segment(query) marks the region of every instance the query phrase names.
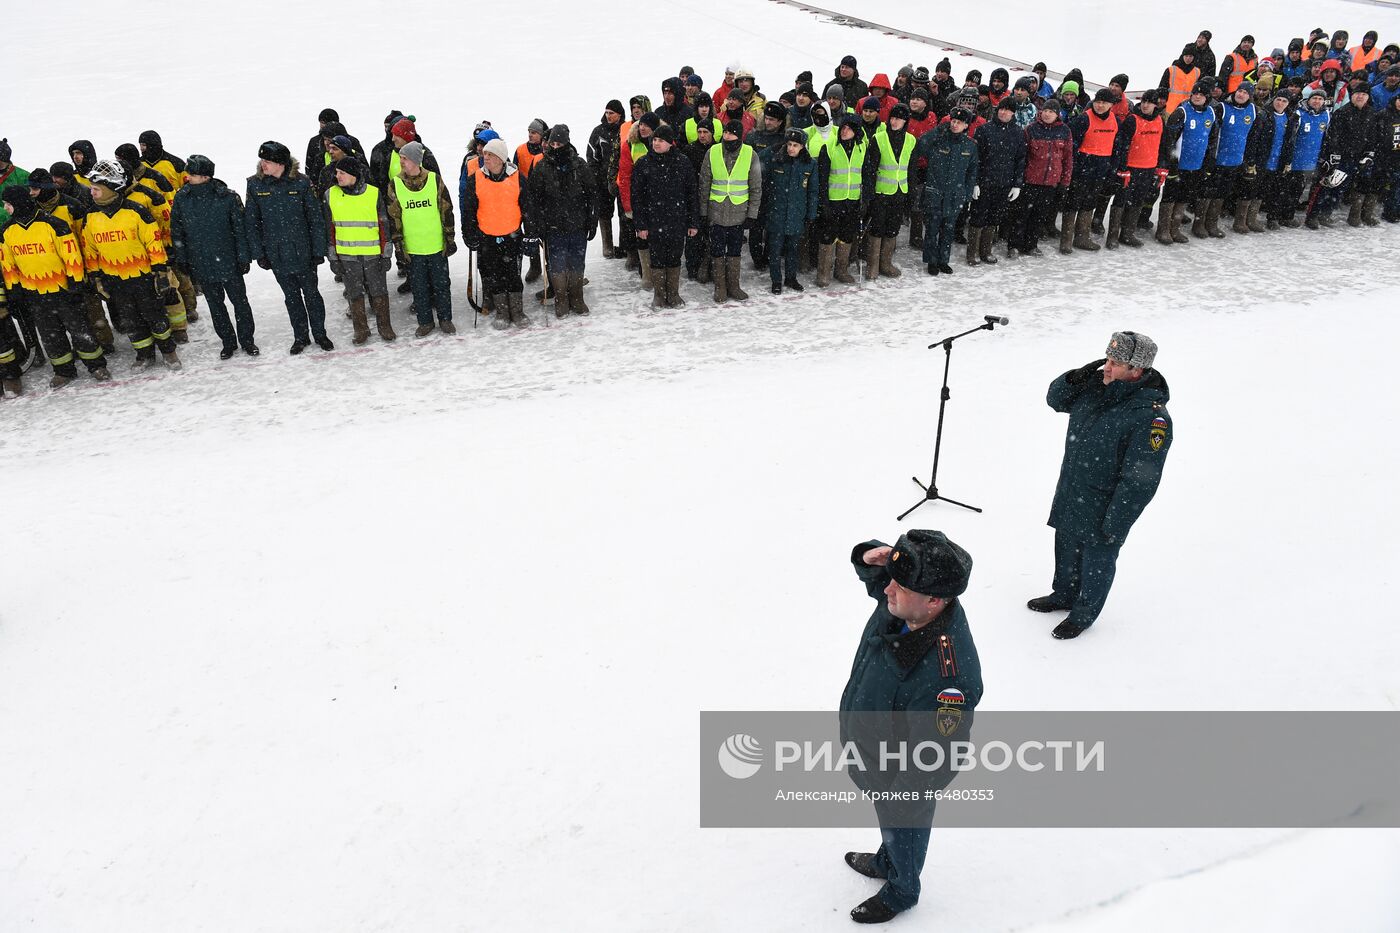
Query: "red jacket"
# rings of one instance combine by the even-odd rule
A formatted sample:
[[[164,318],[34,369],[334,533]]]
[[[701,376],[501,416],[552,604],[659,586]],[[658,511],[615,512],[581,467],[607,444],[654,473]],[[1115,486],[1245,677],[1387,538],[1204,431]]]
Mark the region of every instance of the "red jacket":
[[[892,95],[892,89],[888,76],[883,73],[878,73],[873,77],[868,86],[870,92],[869,96],[877,96],[872,92],[877,88],[885,89],[885,94],[879,98],[881,103],[879,118],[881,122],[886,121],[890,111],[899,100]]]
[[[1027,142],[1025,180],[1027,184],[1065,187],[1070,184],[1072,177],[1074,143],[1068,126],[1060,118],[1048,125],[1038,118],[1025,131]]]
[[[713,106],[712,113],[720,115],[723,111],[724,100],[733,89],[733,85],[727,81],[722,83],[712,94]]]
[[[936,115],[930,110],[926,110],[921,118],[912,117],[906,124],[906,130],[912,138],[916,140],[936,126],[938,121]],[[927,157],[919,157],[915,162],[915,167],[922,169],[927,167]]]

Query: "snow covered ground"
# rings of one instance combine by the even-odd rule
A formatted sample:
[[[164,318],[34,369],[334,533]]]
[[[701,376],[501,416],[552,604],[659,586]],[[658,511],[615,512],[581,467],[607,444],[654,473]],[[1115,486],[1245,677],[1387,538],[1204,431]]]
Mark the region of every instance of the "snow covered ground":
[[[270,275],[249,278],[264,356],[220,365],[207,321],[196,325],[185,372],[128,378],[123,354],[115,386],[41,390],[0,406],[9,528],[0,634],[0,927],[43,931],[838,930],[873,887],[841,864],[843,851],[875,845],[873,830],[699,831],[695,761],[698,709],[828,709],[837,702],[868,602],[846,565],[853,541],[894,535],[930,459],[941,355],[925,345],[1001,312],[1012,326],[958,344],[940,486],[986,513],[924,506],[911,523],[944,529],[977,559],[968,604],[993,709],[1396,709],[1400,696],[1394,616],[1396,415],[1384,381],[1396,339],[1400,233],[1391,228],[1228,238],[1224,243],[1053,258],[797,297],[755,294],[747,306],[715,309],[687,282],[687,309],[655,315],[617,263],[591,264],[593,316],[508,335],[468,327],[457,336],[350,349],[340,296],[329,297],[336,353],[286,357],[290,334]],[[237,3],[170,26],[180,106],[138,115],[117,83],[40,81],[51,62],[36,47],[14,48],[12,98],[53,102],[9,137],[20,165],[52,161],[75,136],[93,136],[102,153],[153,125],[176,151],[206,151],[235,185],[264,137],[302,144],[320,107],[334,104],[366,141],[391,105],[414,111],[445,163],[483,115],[517,141],[531,116],[568,121],[581,138],[606,99],[651,89],[684,62],[715,77],[732,52],[769,84],[853,50],[868,75],[908,60],[899,41],[752,0],[717,0],[702,7],[663,2],[634,34],[635,7],[541,5],[528,37],[553,87],[522,78],[521,46],[481,40],[519,23],[517,7],[434,11],[430,25],[366,2],[265,12]],[[1395,930],[1400,832],[935,830],[922,903],[899,927],[953,930]],[[1023,602],[1049,584],[1051,533],[1045,526],[1065,425],[1042,401],[1052,376],[1099,355],[1109,332],[1138,328],[1159,340],[1177,434],[1161,492],[1133,533],[1103,622],[1076,643],[1056,643]],[[422,40],[400,43],[394,91],[357,96],[332,80],[350,48],[378,57],[395,27]],[[1363,6],[1297,6],[1303,29],[1371,15]],[[993,24],[951,39],[993,47]]]

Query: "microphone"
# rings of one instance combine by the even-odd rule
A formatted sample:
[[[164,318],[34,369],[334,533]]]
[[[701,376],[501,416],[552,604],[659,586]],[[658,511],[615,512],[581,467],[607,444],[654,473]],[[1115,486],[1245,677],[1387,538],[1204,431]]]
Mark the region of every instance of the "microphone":
[[[1009,318],[1005,316],[984,315],[984,320],[989,324],[1000,325],[1005,326],[1009,324]]]

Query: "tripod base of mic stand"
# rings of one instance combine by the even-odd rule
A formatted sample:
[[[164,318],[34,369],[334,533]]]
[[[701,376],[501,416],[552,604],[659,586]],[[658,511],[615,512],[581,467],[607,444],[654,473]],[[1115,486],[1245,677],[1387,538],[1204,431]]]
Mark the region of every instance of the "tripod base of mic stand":
[[[926,502],[935,501],[943,501],[979,513],[983,511],[982,509],[968,504],[939,495],[936,486],[923,484],[917,477],[911,477],[912,481],[924,491],[924,498],[899,515],[896,520],[901,521]]]

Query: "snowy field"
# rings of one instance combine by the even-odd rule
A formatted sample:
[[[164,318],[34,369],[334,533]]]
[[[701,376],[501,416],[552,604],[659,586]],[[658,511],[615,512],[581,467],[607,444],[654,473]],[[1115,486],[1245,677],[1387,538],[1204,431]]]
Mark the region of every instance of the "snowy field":
[[[467,325],[456,336],[351,349],[343,301],[323,275],[336,353],[286,357],[291,334],[270,273],[248,278],[264,356],[221,363],[207,318],[194,326],[183,373],[130,376],[124,349],[111,386],[77,385],[0,403],[8,528],[0,641],[0,931],[801,931],[850,929],[847,910],[876,890],[841,863],[843,851],[875,847],[875,830],[698,830],[698,710],[835,708],[870,603],[848,568],[854,541],[894,535],[929,466],[941,355],[925,345],[1002,312],[1012,326],[958,343],[940,487],[986,513],[923,506],[909,524],[946,529],[977,561],[965,603],[981,651],[988,709],[1396,709],[1399,699],[1394,483],[1399,425],[1387,377],[1400,333],[1400,230],[1389,226],[1031,260],[926,279],[902,250],[903,279],[818,295],[770,297],[752,272],[748,306],[716,309],[688,282],[685,310],[655,313],[619,263],[590,263],[592,316],[505,335]],[[569,123],[581,143],[608,98],[651,92],[683,63],[713,80],[736,57],[776,92],[802,67],[820,72],[851,51],[867,77],[908,61],[907,43],[761,1],[537,6],[522,36],[518,6],[399,11],[352,0],[336,6],[227,3],[181,14],[140,2],[103,30],[66,33],[68,81],[51,80],[52,52],[30,43],[7,48],[10,98],[44,104],[3,127],[22,167],[59,159],[72,138],[91,137],[102,154],[154,127],[176,153],[205,152],[238,190],[263,138],[303,149],[319,108],[334,105],[367,145],[391,106],[413,112],[444,164],[456,164],[472,123],[490,117],[514,146],[532,116]],[[1400,832],[934,830],[921,903],[896,929],[961,931],[1395,931],[1400,925]],[[1160,493],[1133,531],[1101,623],[1072,644],[1049,638],[1050,620],[1023,608],[1050,583],[1052,533],[1045,525],[1066,423],[1043,404],[1052,377],[1099,355],[1110,332],[1128,327],[1157,339],[1177,434]],[[1315,26],[1386,29],[1379,7],[1288,2],[1183,17],[1182,38],[1134,29],[1039,34],[1044,55],[1007,41],[1005,55],[1069,59],[1106,77],[1121,66],[1088,58],[1110,34],[1150,59],[1152,76],[1202,26],[1295,35]],[[168,106],[153,106],[146,68],[92,57],[138,39],[157,15],[167,31]],[[942,28],[878,1],[907,28],[992,50],[1017,11]],[[383,72],[391,91],[350,92],[348,48]],[[395,297],[396,325],[407,331],[406,297]]]

